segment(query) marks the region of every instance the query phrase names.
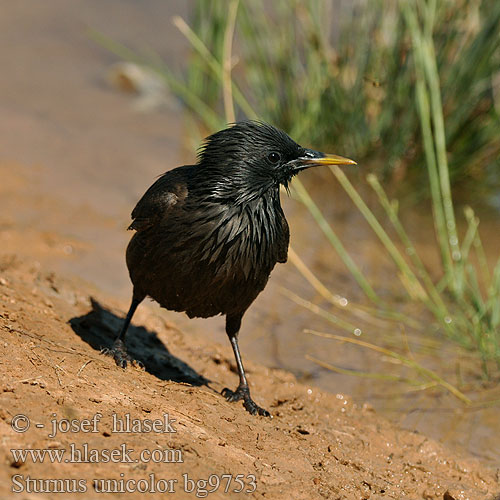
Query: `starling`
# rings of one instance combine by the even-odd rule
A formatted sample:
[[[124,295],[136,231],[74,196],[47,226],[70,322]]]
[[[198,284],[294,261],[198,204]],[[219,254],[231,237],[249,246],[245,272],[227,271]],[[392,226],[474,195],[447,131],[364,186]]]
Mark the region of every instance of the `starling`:
[[[226,316],[226,331],[233,349],[239,376],[239,384],[235,391],[225,388],[221,394],[229,401],[243,400],[244,407],[252,414],[270,416],[268,411],[260,407],[252,400],[238,345],[238,335],[244,313],[264,288],[276,263],[286,263],[289,243],[289,227],[280,203],[279,185],[287,188],[292,178],[301,171],[313,166],[355,164],[352,160],[307,149],[297,144],[284,132],[263,122],[246,121],[235,124],[208,137],[200,148],[197,164],[178,167],[165,173],[147,190],[132,212],[133,221],[129,228],[136,231],[127,248],[126,259],[133,288],[132,302],[123,326],[108,354],[112,355],[118,365],[124,367],[133,360],[126,351],[124,343],[125,334],[137,307],[148,295],[166,309],[186,313],[190,318],[197,317],[205,318],[221,314]]]

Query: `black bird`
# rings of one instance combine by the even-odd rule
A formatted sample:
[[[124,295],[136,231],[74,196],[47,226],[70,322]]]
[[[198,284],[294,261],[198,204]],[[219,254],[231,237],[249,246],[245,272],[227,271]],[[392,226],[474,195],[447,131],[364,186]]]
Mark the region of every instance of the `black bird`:
[[[228,401],[243,400],[244,407],[252,414],[269,415],[268,411],[258,406],[251,398],[238,346],[238,336],[243,315],[266,285],[271,272],[277,262],[286,263],[289,243],[289,228],[280,203],[279,186],[287,186],[294,175],[311,166],[355,164],[352,160],[303,148],[282,131],[262,122],[247,121],[237,123],[208,137],[200,149],[197,164],[179,167],[165,173],[147,190],[132,212],[133,221],[129,228],[136,231],[127,248],[126,259],[133,287],[132,302],[122,329],[108,352],[122,368],[133,361],[127,353],[123,342],[128,326],[137,307],[147,295],[167,309],[185,313],[190,317],[209,317],[221,314],[226,316],[226,332],[233,348],[239,375],[239,385],[235,391],[225,388],[222,393]]]

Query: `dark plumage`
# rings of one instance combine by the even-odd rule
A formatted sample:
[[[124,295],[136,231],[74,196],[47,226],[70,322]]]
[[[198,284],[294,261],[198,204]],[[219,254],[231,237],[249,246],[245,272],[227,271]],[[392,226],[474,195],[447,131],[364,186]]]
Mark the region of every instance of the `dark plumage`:
[[[133,221],[129,228],[136,231],[127,248],[127,264],[133,285],[133,300],[123,328],[109,352],[120,366],[126,366],[128,358],[123,342],[126,331],[137,305],[148,295],[165,308],[186,313],[190,317],[208,317],[221,314],[226,316],[226,330],[234,350],[240,378],[236,392],[224,389],[223,394],[230,402],[243,399],[245,408],[252,414],[270,415],[252,401],[241,361],[237,340],[242,318],[246,310],[265,286],[276,262],[286,263],[289,240],[289,228],[280,204],[279,185],[287,186],[293,176],[307,167],[323,164],[355,164],[352,160],[324,154],[301,147],[283,132],[267,124],[249,121],[238,123],[207,138],[199,152],[197,164],[179,167],[164,174],[147,190],[132,212]]]

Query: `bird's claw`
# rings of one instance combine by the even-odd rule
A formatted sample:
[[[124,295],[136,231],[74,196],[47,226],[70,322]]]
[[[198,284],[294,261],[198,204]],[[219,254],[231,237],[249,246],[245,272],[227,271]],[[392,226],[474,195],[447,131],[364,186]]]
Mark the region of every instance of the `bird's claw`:
[[[239,387],[234,392],[228,388],[223,389],[221,394],[225,397],[227,401],[232,402],[243,400],[243,406],[250,414],[254,415],[258,415],[272,418],[270,413],[265,409],[259,406],[251,399],[250,394],[248,387],[237,386]]]
[[[129,363],[134,366],[144,370],[144,364],[140,361],[136,360],[130,356],[127,352],[123,341],[117,339],[113,344],[112,348],[102,348],[101,351],[102,354],[112,357],[117,365],[122,368],[125,369]]]
[[[233,391],[228,388],[224,388],[221,393],[226,399],[229,402],[235,402],[245,398],[244,391],[244,390],[239,387],[236,391]]]
[[[265,409],[259,406],[249,397],[249,398],[244,400],[243,405],[248,412],[253,415],[257,414],[261,416],[268,417],[272,418],[271,414]]]

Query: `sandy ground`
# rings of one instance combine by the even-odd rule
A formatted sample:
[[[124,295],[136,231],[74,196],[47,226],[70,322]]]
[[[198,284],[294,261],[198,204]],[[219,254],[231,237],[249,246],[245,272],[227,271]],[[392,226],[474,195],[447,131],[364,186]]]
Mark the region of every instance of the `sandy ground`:
[[[99,351],[110,344],[128,305],[105,294],[86,282],[52,273],[45,266],[48,256],[72,259],[64,254],[71,240],[57,241],[49,235],[2,226],[1,240],[10,242],[10,252],[0,258],[0,498],[38,498],[44,490],[46,498],[78,498],[97,498],[112,490],[119,499],[147,494],[147,498],[205,498],[241,498],[240,488],[248,498],[297,499],[331,498],[336,499],[492,499],[500,493],[499,474],[468,458],[459,456],[423,435],[399,429],[376,414],[369,405],[360,407],[344,394],[330,394],[297,382],[292,374],[246,362],[255,400],[272,412],[273,419],[250,416],[239,403],[227,403],[219,392],[238,383],[230,347],[211,343],[194,333],[187,335],[166,320],[162,312],[149,306],[139,308],[129,339],[131,353],[145,364],[145,370],[131,367],[124,371]],[[41,259],[20,258],[15,246],[39,253]],[[45,456],[18,456],[14,450],[45,450]],[[65,450],[62,457],[49,456],[59,450]],[[128,417],[130,426],[119,433]]]

